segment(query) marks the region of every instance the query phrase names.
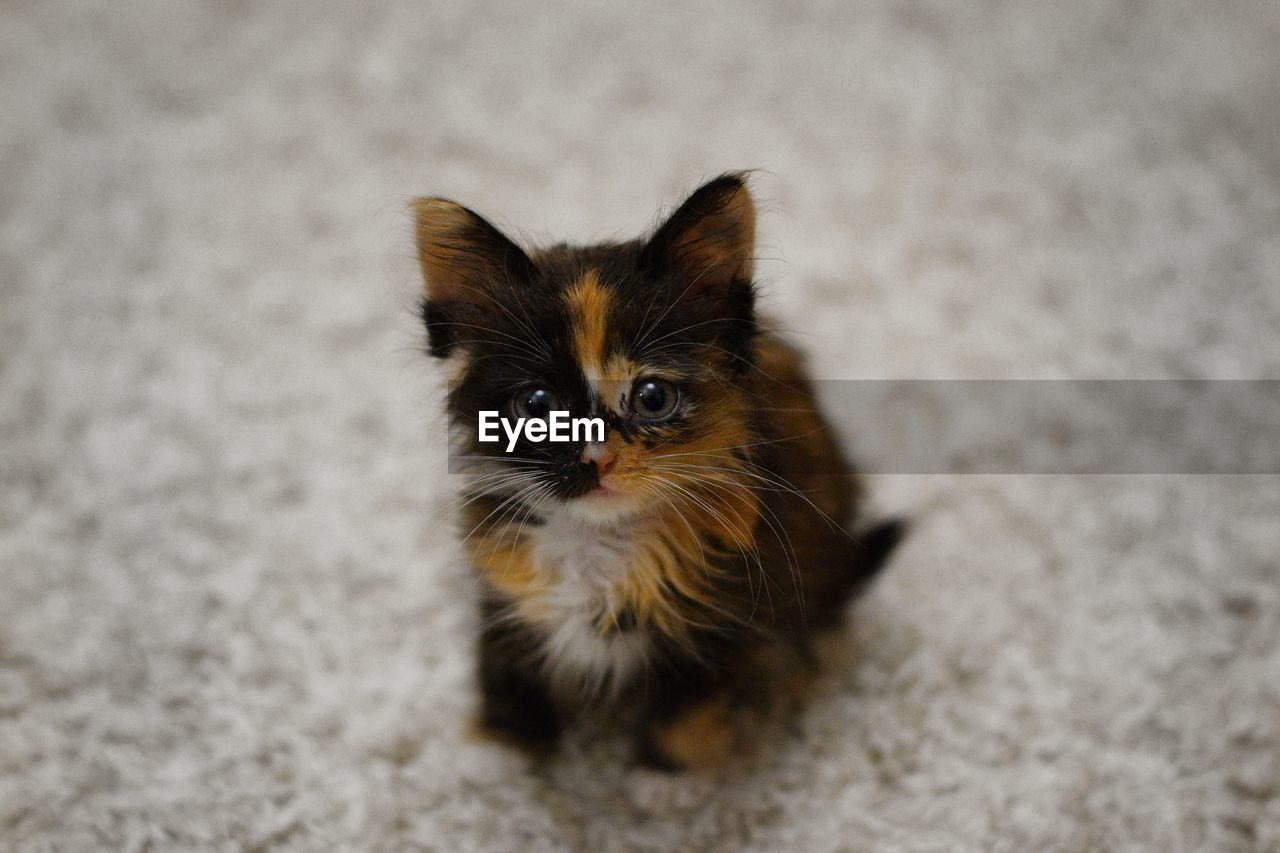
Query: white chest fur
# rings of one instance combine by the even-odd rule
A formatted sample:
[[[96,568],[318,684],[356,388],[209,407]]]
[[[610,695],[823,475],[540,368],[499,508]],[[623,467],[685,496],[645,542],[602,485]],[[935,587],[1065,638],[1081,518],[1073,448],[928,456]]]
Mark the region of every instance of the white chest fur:
[[[644,662],[649,645],[640,631],[600,631],[601,616],[613,609],[611,598],[616,583],[624,576],[634,549],[635,527],[631,525],[599,525],[578,519],[558,517],[531,531],[535,565],[550,581],[539,610],[546,635],[546,666],[552,675],[591,689],[618,686]]]

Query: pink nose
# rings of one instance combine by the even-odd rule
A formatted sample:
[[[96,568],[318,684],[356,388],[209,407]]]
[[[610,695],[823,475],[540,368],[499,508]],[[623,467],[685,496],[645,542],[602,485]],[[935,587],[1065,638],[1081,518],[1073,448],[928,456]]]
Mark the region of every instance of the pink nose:
[[[605,445],[589,445],[583,449],[582,462],[595,461],[598,476],[602,478],[615,468],[617,458],[616,453]]]

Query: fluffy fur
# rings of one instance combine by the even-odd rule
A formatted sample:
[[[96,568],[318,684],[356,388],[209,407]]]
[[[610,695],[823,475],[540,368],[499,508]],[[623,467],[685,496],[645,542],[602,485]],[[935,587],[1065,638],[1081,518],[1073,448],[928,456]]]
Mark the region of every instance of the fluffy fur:
[[[448,402],[458,460],[469,473],[465,537],[473,564],[483,578],[486,622],[480,649],[483,724],[541,749],[553,746],[561,721],[584,701],[624,698],[643,709],[638,728],[642,757],[664,767],[705,763],[716,750],[686,748],[685,721],[695,718],[698,743],[732,744],[732,732],[710,734],[708,728],[733,725],[742,683],[767,684],[772,675],[758,651],[783,646],[803,654],[814,629],[833,624],[852,592],[878,570],[900,536],[895,524],[854,536],[856,482],[818,412],[797,354],[755,320],[753,278],[754,206],[742,174],[727,174],[700,187],[647,239],[582,247],[563,245],[526,253],[475,212],[443,199],[421,199],[416,205],[418,249],[428,292],[422,310],[432,355],[452,361]],[[480,410],[498,410],[518,417],[527,405],[568,409],[572,415],[604,418],[606,441],[591,443],[519,443],[510,454],[476,439]]]

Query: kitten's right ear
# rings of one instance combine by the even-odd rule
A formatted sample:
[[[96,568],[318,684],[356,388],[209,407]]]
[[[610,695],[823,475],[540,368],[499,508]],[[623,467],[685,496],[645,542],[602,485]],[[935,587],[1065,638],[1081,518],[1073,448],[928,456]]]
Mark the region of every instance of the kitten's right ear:
[[[641,251],[640,267],[654,271],[674,273],[684,285],[685,295],[696,297],[709,294],[723,298],[737,286],[751,286],[755,231],[754,206],[744,172],[721,175],[700,187],[662,224]]]
[[[414,201],[417,249],[426,289],[423,317],[427,326],[431,355],[446,357],[462,336],[458,322],[475,322],[496,310],[501,288],[527,282],[534,273],[534,265],[522,249],[477,213],[455,202],[438,198],[421,198]]]

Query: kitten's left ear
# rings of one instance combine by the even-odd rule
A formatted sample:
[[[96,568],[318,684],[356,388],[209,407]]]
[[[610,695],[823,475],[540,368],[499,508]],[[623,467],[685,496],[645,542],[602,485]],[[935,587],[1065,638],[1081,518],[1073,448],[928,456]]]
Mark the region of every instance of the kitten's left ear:
[[[503,289],[529,282],[535,271],[532,261],[518,246],[479,214],[455,202],[438,198],[419,198],[414,203],[417,245],[426,291],[423,313],[431,355],[446,358],[458,343],[469,336],[460,332],[468,325],[483,325],[498,312]]]
[[[708,182],[693,193],[661,226],[643,249],[641,255],[641,266],[651,272],[676,274],[688,296],[728,292],[735,283],[751,283],[755,233],[754,205],[743,173],[727,173]]]
[[[527,280],[533,272],[533,266],[527,255],[510,239],[480,215],[456,202],[440,198],[419,198],[414,203],[417,248],[429,299],[443,301],[484,302],[490,299],[495,288],[514,281]]]

